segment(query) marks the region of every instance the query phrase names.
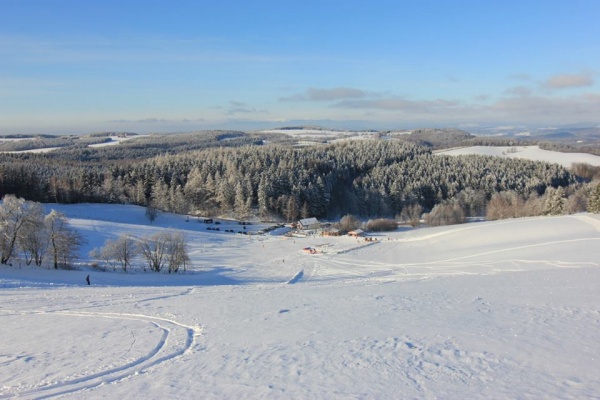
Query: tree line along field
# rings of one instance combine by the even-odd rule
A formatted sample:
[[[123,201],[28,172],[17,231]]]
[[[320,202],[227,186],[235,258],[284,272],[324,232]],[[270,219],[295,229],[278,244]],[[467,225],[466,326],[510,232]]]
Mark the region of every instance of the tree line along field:
[[[249,143],[247,136],[220,134],[205,140],[206,148],[201,150],[178,147],[179,140],[152,140],[168,150],[168,142],[181,151],[148,157],[126,156],[125,149],[131,149],[130,145],[99,149],[87,148],[76,154],[71,151],[57,151],[46,154],[0,154],[0,195],[12,194],[18,197],[39,202],[76,203],[86,202],[135,204],[178,213],[204,215],[228,215],[244,218],[254,215],[267,219],[292,220],[302,217],[338,218],[351,213],[361,218],[393,217],[424,212],[443,214],[444,218],[432,218],[443,223],[459,222],[467,216],[485,215],[489,204],[502,204],[506,208],[522,208],[520,204],[529,204],[527,211],[536,215],[549,212],[544,205],[548,196],[560,196],[560,212],[586,211],[595,186],[585,183],[593,175],[588,168],[573,169],[585,172],[582,177],[558,165],[524,160],[472,155],[456,157],[432,154],[430,148],[404,140],[365,139],[297,148],[284,144]],[[99,156],[111,151],[121,154],[124,158]],[[498,199],[502,192],[503,202]]]

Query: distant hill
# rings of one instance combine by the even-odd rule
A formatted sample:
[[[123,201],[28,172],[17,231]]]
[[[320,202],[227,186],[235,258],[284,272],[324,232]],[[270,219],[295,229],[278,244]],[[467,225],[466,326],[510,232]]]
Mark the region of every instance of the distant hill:
[[[401,131],[390,131],[382,132],[381,134],[431,148],[435,149],[442,148],[452,147],[475,137],[466,131],[454,128],[428,128],[426,129],[420,129]]]

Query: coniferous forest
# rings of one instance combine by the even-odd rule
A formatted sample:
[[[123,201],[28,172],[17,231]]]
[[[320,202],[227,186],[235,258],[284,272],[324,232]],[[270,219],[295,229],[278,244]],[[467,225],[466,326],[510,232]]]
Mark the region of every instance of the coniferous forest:
[[[75,203],[81,202],[124,203],[155,207],[159,210],[202,215],[234,215],[240,218],[257,215],[263,218],[279,218],[287,220],[310,216],[333,218],[348,214],[364,217],[394,217],[414,206],[426,211],[465,195],[488,202],[498,192],[510,192],[524,199],[544,194],[547,188],[567,187],[576,183],[575,175],[556,164],[483,156],[446,156],[433,154],[428,147],[402,140],[368,139],[299,147],[234,133],[219,133],[195,142],[195,147],[186,147],[184,142],[172,147],[167,140],[148,145],[117,146],[61,150],[45,154],[0,154],[0,197],[9,194],[39,202]]]

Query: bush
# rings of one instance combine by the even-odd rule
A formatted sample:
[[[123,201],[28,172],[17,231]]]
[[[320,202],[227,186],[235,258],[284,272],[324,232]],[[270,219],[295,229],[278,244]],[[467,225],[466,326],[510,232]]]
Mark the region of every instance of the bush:
[[[398,221],[391,219],[376,219],[374,220],[369,220],[366,224],[366,230],[373,232],[386,232],[393,231],[397,230],[398,226]]]
[[[430,226],[437,226],[459,224],[466,222],[466,217],[464,212],[460,205],[456,204],[445,203],[443,204],[439,204],[434,207],[430,213],[426,215],[425,222]]]
[[[511,218],[515,218],[521,216],[525,204],[523,200],[516,192],[508,191],[504,192],[495,193],[491,198],[487,206],[487,214],[486,216],[488,220],[494,220]]]
[[[413,204],[404,207],[401,212],[398,218],[402,223],[407,223],[413,227],[417,227],[420,223],[421,217],[423,210],[422,206],[418,204]]]
[[[339,223],[339,227],[340,231],[345,232],[349,232],[351,231],[359,228],[361,224],[359,219],[353,215],[346,215],[340,219]]]

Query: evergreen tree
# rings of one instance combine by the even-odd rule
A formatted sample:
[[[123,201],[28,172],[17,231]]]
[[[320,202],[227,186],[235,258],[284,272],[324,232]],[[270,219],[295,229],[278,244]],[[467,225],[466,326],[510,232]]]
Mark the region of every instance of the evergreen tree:
[[[544,213],[546,215],[564,215],[565,211],[566,200],[564,190],[562,187],[556,188],[548,187],[545,194]]]
[[[592,213],[600,213],[600,183],[599,183],[594,186],[590,192],[588,203],[588,211]]]

